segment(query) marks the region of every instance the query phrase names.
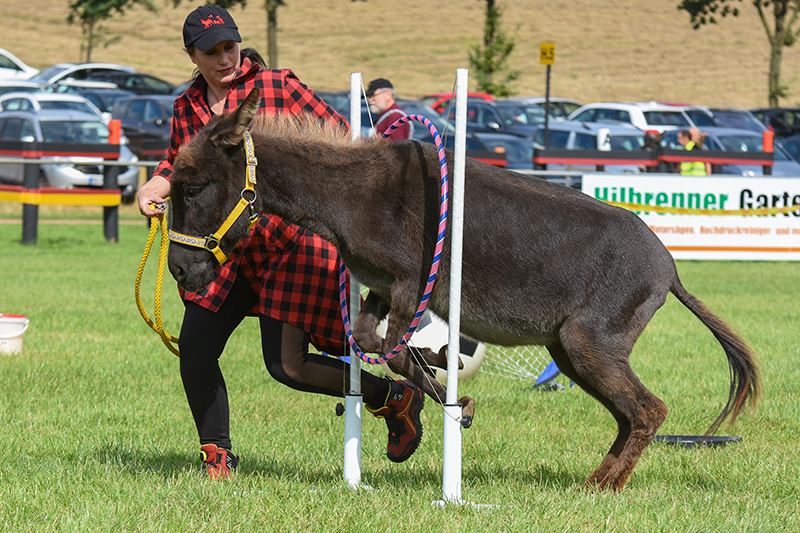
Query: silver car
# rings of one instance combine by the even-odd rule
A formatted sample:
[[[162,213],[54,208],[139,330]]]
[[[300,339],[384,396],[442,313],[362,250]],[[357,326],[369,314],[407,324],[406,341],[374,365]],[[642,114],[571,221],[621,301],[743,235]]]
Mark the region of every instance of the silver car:
[[[548,147],[552,149],[583,150],[607,150],[633,152],[640,152],[644,150],[645,142],[645,133],[632,125],[621,123],[604,123],[561,121],[548,126]],[[548,170],[557,170],[561,169],[591,172],[596,171],[596,166],[579,163],[547,164]],[[633,164],[619,165],[604,165],[607,172],[638,173],[644,171],[641,167]],[[535,132],[533,138],[533,147],[539,149],[544,148],[545,140],[545,129],[542,124]]]
[[[41,110],[36,112],[28,111],[8,111],[0,112],[0,141],[108,144],[109,139],[108,126],[97,115],[73,110]],[[40,165],[39,185],[60,188],[87,187],[103,187],[103,170],[102,159],[97,157],[53,156],[46,158],[54,163]],[[118,182],[124,201],[128,202],[133,201],[138,187],[139,171],[138,165],[122,166],[118,177]],[[22,184],[24,175],[24,163],[0,163],[0,181],[15,184]],[[125,144],[121,144],[119,162],[137,163],[138,159]]]

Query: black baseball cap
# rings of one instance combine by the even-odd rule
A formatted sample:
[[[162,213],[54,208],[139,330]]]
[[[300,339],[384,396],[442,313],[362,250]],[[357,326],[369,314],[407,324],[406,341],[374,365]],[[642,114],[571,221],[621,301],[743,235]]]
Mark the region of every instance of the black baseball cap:
[[[378,89],[384,88],[393,89],[393,85],[388,79],[382,78],[371,80],[366,91],[366,96],[369,97],[373,95]]]
[[[242,40],[232,16],[224,9],[215,5],[207,5],[198,7],[188,15],[184,23],[183,30],[184,47],[193,46],[202,51],[210,50],[222,42],[227,41],[241,42]]]

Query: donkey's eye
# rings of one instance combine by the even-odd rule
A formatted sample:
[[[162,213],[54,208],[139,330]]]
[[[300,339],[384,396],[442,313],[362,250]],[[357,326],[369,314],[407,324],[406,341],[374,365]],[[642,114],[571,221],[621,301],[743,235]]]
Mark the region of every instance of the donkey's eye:
[[[203,187],[196,186],[194,187],[185,187],[183,192],[186,199],[191,199],[199,195],[203,191]]]

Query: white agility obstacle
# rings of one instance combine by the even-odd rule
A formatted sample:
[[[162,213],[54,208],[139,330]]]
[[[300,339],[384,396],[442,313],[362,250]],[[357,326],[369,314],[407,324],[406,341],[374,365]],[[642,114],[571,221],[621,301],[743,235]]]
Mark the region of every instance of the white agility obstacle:
[[[446,392],[444,411],[443,458],[443,499],[438,504],[464,503],[461,498],[461,454],[462,408],[458,401],[458,364],[460,348],[461,276],[462,243],[463,239],[464,187],[466,148],[466,110],[468,73],[467,69],[458,69],[456,81],[456,120],[452,188],[452,210],[450,227],[451,237],[449,328]],[[344,477],[350,488],[364,488],[361,484],[361,447],[363,412],[363,400],[360,381],[361,361],[351,346],[350,353],[350,387],[345,399],[345,422]],[[352,73],[350,81],[350,116],[351,136],[353,140],[360,138],[362,79],[360,73]],[[351,277],[349,308],[351,322],[354,322],[360,305],[360,285]]]

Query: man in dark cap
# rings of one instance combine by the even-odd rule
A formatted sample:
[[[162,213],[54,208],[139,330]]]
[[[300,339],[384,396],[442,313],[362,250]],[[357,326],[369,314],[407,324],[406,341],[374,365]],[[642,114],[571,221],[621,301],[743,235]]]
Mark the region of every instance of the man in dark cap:
[[[395,102],[397,97],[392,84],[388,79],[382,78],[371,80],[366,92],[367,99],[371,112],[376,116],[375,123],[376,135],[381,136],[396,120],[408,114]],[[403,140],[411,138],[411,127],[410,123],[405,123],[391,133],[388,140]]]

